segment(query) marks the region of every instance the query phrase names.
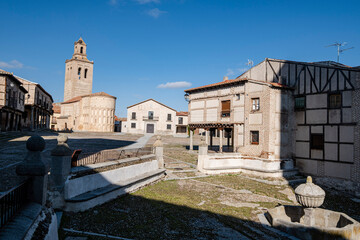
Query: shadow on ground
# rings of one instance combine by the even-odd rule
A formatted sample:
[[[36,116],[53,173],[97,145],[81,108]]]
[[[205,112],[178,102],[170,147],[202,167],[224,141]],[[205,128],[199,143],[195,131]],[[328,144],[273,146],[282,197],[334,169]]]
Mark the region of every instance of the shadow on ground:
[[[125,195],[117,198],[109,202],[80,213],[64,213],[60,229],[60,239],[65,239],[66,236],[76,236],[77,234],[66,232],[61,229],[63,228],[115,236],[132,239],[289,239],[289,237],[278,231],[271,231],[263,226],[257,221],[251,215],[253,209],[249,207],[234,207],[224,205],[206,198],[203,194],[195,194],[188,189],[194,189],[194,186],[189,186],[187,182],[175,180],[176,181],[162,181],[139,190],[134,193]],[[324,232],[317,231],[313,239],[343,239],[339,236],[335,235],[330,235]],[[226,197],[225,192],[214,191],[215,198],[219,198]],[[107,239],[96,236],[84,235],[80,235],[90,237],[87,239]],[[308,231],[308,228],[303,228],[304,233]],[[211,192],[213,189],[207,190]]]

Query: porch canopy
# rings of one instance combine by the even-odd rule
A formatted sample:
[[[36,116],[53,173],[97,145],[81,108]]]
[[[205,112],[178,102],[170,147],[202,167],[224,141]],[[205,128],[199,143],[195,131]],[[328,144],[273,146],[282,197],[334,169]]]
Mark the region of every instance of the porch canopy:
[[[196,123],[192,124],[189,124],[190,134],[190,150],[193,150],[193,135],[195,130],[198,129],[203,129],[205,130],[205,134],[206,142],[209,146],[209,150],[212,150],[222,152],[224,151],[229,152],[233,152],[234,150],[234,124],[232,123]],[[214,145],[213,137],[219,137],[219,145]],[[224,147],[223,142],[224,136],[227,140],[227,145],[225,146]]]

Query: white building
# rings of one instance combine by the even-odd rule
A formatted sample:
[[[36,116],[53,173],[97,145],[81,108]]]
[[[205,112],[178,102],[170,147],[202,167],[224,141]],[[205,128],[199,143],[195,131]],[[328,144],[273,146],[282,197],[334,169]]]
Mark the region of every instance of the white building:
[[[142,102],[133,105],[128,107],[127,120],[127,133],[135,133],[142,134],[147,133],[162,134],[169,135],[177,133],[177,129],[179,129],[180,133],[185,133],[184,126],[186,130],[187,122],[187,115],[183,113],[178,116],[176,110],[165,105],[152,99],[149,99]]]

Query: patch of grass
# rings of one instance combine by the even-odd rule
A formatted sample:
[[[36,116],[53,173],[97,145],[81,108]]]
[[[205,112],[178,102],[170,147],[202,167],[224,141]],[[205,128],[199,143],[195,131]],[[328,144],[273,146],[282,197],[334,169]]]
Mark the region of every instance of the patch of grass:
[[[195,153],[190,153],[190,152],[186,150],[185,146],[177,144],[171,144],[173,145],[168,145],[164,147],[164,155],[178,160],[190,163],[196,165],[197,163],[198,155]]]
[[[210,186],[210,188],[202,189],[204,186],[197,188],[194,182],[184,181],[162,181],[144,188],[134,193],[120,197],[112,201],[84,212],[76,213],[65,213],[63,217],[62,227],[72,228],[78,230],[88,231],[98,233],[107,233],[112,235],[138,239],[195,239],[199,237],[207,239],[215,239],[213,230],[198,226],[193,223],[209,221],[209,218],[216,218],[220,214],[223,218],[246,219],[252,218],[252,208],[244,207],[235,207],[222,204],[219,198],[221,194],[217,188]]]
[[[251,191],[253,193],[271,197],[286,201],[290,201],[285,194],[279,192],[279,190],[282,190],[286,188],[286,186],[276,186],[258,182],[256,181],[241,177],[241,174],[229,174],[225,175],[218,175],[207,178],[197,179],[200,181],[212,183],[221,185],[235,189],[239,190],[244,189]]]

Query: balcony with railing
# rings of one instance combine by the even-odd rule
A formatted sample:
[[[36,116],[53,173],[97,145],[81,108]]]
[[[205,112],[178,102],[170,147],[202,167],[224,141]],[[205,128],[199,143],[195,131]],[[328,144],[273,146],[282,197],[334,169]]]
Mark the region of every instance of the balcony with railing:
[[[158,121],[159,119],[159,117],[157,116],[143,116],[143,121]]]
[[[9,97],[7,100],[7,106],[15,109],[17,108],[17,99],[14,97]]]

